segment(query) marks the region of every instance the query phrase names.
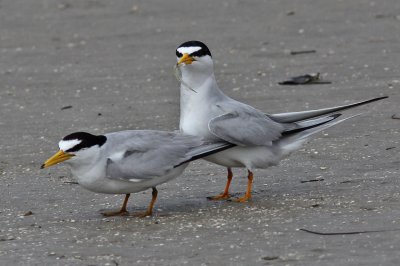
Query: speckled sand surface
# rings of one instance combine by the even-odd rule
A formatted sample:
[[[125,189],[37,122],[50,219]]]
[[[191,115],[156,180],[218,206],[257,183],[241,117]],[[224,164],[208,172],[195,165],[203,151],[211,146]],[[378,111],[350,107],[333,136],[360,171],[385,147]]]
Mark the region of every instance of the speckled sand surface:
[[[400,231],[337,236],[318,236],[298,230],[303,228],[325,232],[400,229],[400,143],[399,136],[400,120],[390,118],[394,114],[400,117],[400,45],[400,2],[396,0],[312,1],[275,0],[271,1],[174,1],[39,0],[35,1],[1,0],[0,5],[0,239],[0,265],[342,265],[400,265]],[[270,113],[326,107],[386,95],[391,98],[346,113],[369,112],[318,135],[313,141],[276,167],[256,172],[253,201],[245,204],[206,201],[206,197],[220,193],[225,185],[225,169],[202,161],[194,162],[180,178],[159,187],[159,199],[154,217],[145,219],[127,218],[102,218],[99,210],[119,208],[123,197],[90,193],[74,184],[65,165],[40,171],[41,162],[56,151],[58,139],[69,133],[81,130],[99,134],[124,129],[178,129],[179,89],[172,72],[176,46],[192,38],[206,42],[213,53],[217,80],[227,94]],[[293,76],[317,72],[333,84],[295,87],[279,86],[278,82]],[[132,195],[129,207],[132,212],[146,209],[151,196],[148,192]],[[236,196],[245,191],[245,171],[237,169],[232,188]],[[317,50],[312,54],[290,55],[290,51]],[[300,182],[320,179],[316,182]]]

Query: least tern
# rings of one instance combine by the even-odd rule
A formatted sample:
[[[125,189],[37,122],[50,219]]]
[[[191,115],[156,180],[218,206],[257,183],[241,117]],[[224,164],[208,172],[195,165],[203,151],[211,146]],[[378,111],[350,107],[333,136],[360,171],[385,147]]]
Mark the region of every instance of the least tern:
[[[227,181],[224,192],[217,196],[208,198],[214,200],[230,198],[229,189],[232,178],[232,167],[248,168],[248,182],[246,194],[235,201],[244,202],[250,199],[253,179],[253,170],[259,168],[265,169],[273,165],[277,165],[279,161],[286,157],[296,150],[314,134],[348,119],[336,120],[341,114],[331,114],[342,110],[358,106],[386,98],[382,97],[347,105],[308,111],[273,114],[267,114],[248,105],[232,99],[224,94],[219,88],[215,79],[212,56],[208,47],[200,41],[191,41],[181,44],[176,50],[177,61],[175,68],[180,70],[181,76],[177,79],[181,80],[180,93],[180,130],[184,133],[215,141],[226,141],[235,145],[234,148],[214,154],[203,159],[227,167],[228,173]]]
[[[46,168],[59,163],[64,162],[69,165],[72,173],[82,187],[94,192],[110,194],[126,194],[122,207],[119,211],[104,213],[105,216],[124,215],[128,214],[126,207],[130,194],[152,188],[152,199],[147,211],[138,215],[143,217],[151,215],[157,196],[156,186],[166,182],[180,175],[191,161],[234,146],[228,143],[206,143],[199,137],[187,135],[179,132],[173,132],[142,130],[128,130],[101,135],[94,135],[84,132],[77,132],[66,136],[58,143],[59,151],[43,163],[42,168]]]

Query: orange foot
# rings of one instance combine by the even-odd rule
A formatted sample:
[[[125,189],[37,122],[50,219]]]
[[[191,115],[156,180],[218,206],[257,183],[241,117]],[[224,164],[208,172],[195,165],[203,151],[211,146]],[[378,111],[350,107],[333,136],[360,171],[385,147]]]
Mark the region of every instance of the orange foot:
[[[150,210],[150,212],[148,211],[144,211],[146,212],[141,212],[133,214],[131,215],[135,217],[144,218],[150,216],[152,216],[152,212]]]
[[[251,198],[252,185],[253,179],[253,174],[249,169],[248,172],[248,179],[247,190],[244,196],[233,200],[236,202],[240,202],[242,203],[244,202],[248,202]]]
[[[242,203],[247,202],[251,199],[251,196],[246,195],[244,196],[233,200],[234,202],[238,202]]]
[[[125,210],[118,210],[120,211],[109,212],[105,212],[101,213],[102,215],[106,217],[119,216],[125,216],[129,215],[129,212]]]
[[[230,199],[231,195],[228,193],[222,193],[222,194],[216,196],[212,196],[206,198],[209,200],[225,200]]]

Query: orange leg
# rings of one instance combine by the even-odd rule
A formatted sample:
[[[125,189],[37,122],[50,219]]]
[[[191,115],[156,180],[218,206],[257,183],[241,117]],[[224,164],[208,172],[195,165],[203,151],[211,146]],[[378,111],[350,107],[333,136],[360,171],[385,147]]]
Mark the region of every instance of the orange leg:
[[[251,195],[253,179],[253,174],[249,169],[248,171],[248,182],[246,194],[242,197],[238,198],[233,201],[238,202],[247,202],[250,198],[251,200]]]
[[[107,217],[114,216],[124,216],[129,214],[126,208],[127,206],[128,200],[130,196],[130,194],[126,194],[123,204],[120,210],[118,211],[110,212],[106,212],[102,213],[102,215]]]
[[[227,181],[224,192],[222,194],[215,196],[207,197],[208,200],[221,200],[228,199],[232,196],[229,193],[229,189],[233,175],[231,168],[227,168],[228,172]]]
[[[158,192],[156,188],[154,186],[152,189],[152,199],[148,208],[146,212],[138,213],[134,214],[133,216],[139,217],[142,218],[149,216],[152,216],[152,211],[157,198]]]

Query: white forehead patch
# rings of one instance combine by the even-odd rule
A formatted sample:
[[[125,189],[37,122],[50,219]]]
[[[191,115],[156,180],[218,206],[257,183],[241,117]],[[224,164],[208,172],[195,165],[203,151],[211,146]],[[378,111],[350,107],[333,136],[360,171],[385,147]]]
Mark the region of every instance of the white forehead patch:
[[[177,49],[178,52],[182,54],[185,54],[186,53],[190,55],[190,54],[198,51],[202,49],[201,47],[197,46],[192,46],[190,47],[181,47]]]
[[[83,141],[76,139],[72,139],[74,140],[62,140],[59,142],[59,146],[60,150],[66,151],[77,145]]]

